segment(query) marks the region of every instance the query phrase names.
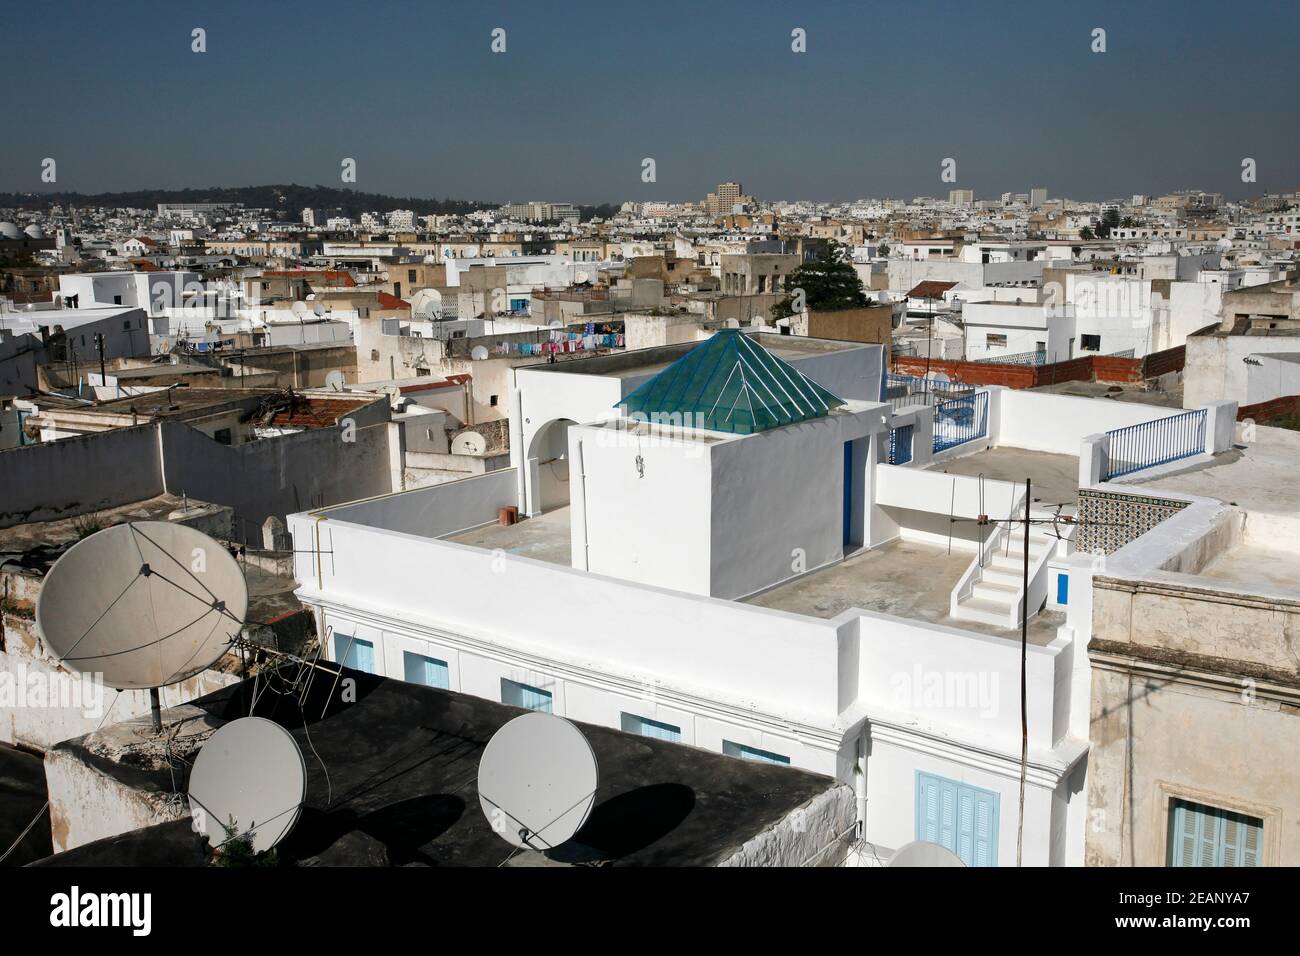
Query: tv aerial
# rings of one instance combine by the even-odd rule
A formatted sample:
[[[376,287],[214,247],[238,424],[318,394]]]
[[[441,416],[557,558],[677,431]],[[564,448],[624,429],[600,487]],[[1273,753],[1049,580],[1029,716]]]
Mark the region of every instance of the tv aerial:
[[[306,791],[306,768],[301,749],[289,731],[271,720],[249,716],[230,721],[210,736],[198,752],[189,778],[188,795],[195,831],[203,834],[215,849],[235,839],[248,839],[253,852],[262,853],[276,846],[291,830],[299,818]]]
[[[115,525],[78,541],[54,563],[43,582],[36,605],[36,624],[48,648],[69,668],[79,673],[102,675],[103,683],[118,690],[150,689],[154,730],[161,729],[158,688],[180,682],[209,668],[239,638],[247,611],[248,593],[242,570],[223,545],[191,527],[170,522],[144,521]]]
[[[585,736],[569,721],[547,713],[533,712],[514,718],[497,731],[487,745],[479,762],[478,787],[481,808],[496,833],[516,848],[546,851],[566,842],[582,828],[594,805],[599,776],[595,754]]]

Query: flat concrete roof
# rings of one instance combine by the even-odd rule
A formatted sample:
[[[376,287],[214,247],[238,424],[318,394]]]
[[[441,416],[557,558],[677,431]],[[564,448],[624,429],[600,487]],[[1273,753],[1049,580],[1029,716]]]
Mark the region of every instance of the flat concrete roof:
[[[868,551],[860,552],[835,565],[817,571],[747,599],[746,603],[828,620],[856,607],[921,622],[938,624],[1019,640],[1019,630],[1008,630],[977,622],[954,619],[949,614],[951,590],[974,558],[974,552],[954,549],[950,555],[946,548],[910,541],[898,540]],[[1042,647],[1055,638],[1057,628],[1065,621],[1063,612],[1045,611],[1029,620],[1028,640]]]
[[[530,851],[517,853],[495,833],[481,808],[477,787],[477,767],[488,740],[503,724],[526,711],[483,699],[348,670],[357,687],[356,702],[341,704],[329,678],[318,675],[302,709],[295,694],[264,684],[252,713],[283,725],[297,740],[307,761],[306,801],[297,825],[277,849],[280,865],[474,866],[595,864],[621,866],[712,866],[731,856],[741,845],[836,785],[832,778],[792,768],[749,761],[593,725],[577,724],[593,748],[599,767],[599,784],[591,817],[572,841],[544,855]],[[186,764],[173,771],[137,752],[148,723],[131,720],[58,745],[56,749],[91,764],[118,784],[156,798],[186,789]],[[202,865],[195,839],[174,823],[77,848],[47,861],[51,865],[157,864]],[[204,725],[249,715],[253,685],[246,681],[162,714],[164,722],[185,721],[172,752],[194,747]]]
[[[1126,482],[1145,492],[1175,492],[1218,499],[1252,512],[1278,515],[1293,519],[1300,515],[1300,484],[1296,480],[1296,463],[1300,461],[1300,432],[1267,426],[1239,427],[1232,450],[1181,470],[1176,469],[1149,479]]]
[[[1022,486],[1027,476],[1031,480],[1033,501],[1044,506],[1051,504],[1067,504],[1066,513],[1073,513],[1078,497],[1078,456],[1059,454],[1008,447],[996,447],[930,465],[926,470],[968,476],[977,476],[983,474],[985,478],[1016,483]]]
[[[1197,574],[1258,594],[1262,585],[1300,599],[1300,551],[1264,547],[1254,544],[1242,544],[1218,556]]]
[[[570,508],[565,505],[531,518],[525,518],[513,525],[503,526],[493,523],[445,537],[444,540],[492,551],[500,550],[506,553],[569,567],[571,563]]]

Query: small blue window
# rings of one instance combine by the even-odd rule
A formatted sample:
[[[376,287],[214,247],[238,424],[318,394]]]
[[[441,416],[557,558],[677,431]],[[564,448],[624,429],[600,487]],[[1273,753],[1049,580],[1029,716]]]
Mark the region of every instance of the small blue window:
[[[449,689],[449,670],[447,662],[407,651],[403,653],[404,671],[404,679],[409,682],[442,689]]]
[[[1057,577],[1057,603],[1063,605],[1068,604],[1068,586],[1069,582],[1068,573],[1060,573]]]
[[[552,693],[532,686],[502,678],[501,683],[501,698],[503,703],[514,706],[547,713],[552,713]]]
[[[767,763],[789,765],[790,757],[736,743],[732,741],[723,740],[723,754],[744,759]]]
[[[1168,836],[1168,865],[1174,867],[1259,867],[1263,836],[1263,823],[1261,819],[1183,800],[1171,800]]]
[[[374,657],[374,646],[372,642],[356,638],[350,635],[336,634],[334,638],[335,642],[336,656],[341,664],[352,669],[375,674]]]
[[[953,851],[968,867],[992,867],[997,865],[998,821],[999,795],[993,792],[918,771],[916,777],[916,839],[940,844]]]
[[[621,729],[626,732],[633,733],[648,737],[675,742],[681,742],[681,728],[677,726],[626,713],[621,713]]]

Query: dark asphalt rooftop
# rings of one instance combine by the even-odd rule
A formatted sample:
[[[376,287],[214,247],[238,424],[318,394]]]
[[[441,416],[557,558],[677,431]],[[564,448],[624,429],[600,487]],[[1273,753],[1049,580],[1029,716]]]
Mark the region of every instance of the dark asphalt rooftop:
[[[298,824],[278,848],[279,866],[499,866],[514,848],[494,833],[480,807],[476,784],[479,759],[492,733],[523,710],[474,697],[349,671],[357,686],[355,703],[341,703],[335,695],[325,716],[321,716],[332,679],[318,673],[303,709],[294,693],[277,694],[276,681],[263,682],[255,713],[287,727],[298,741],[307,764],[307,799]],[[579,724],[597,756],[600,782],[593,814],[572,841],[542,856],[530,851],[515,855],[510,865],[581,864],[631,866],[711,866],[723,861],[747,841],[836,784],[831,778],[791,768],[753,762],[587,724]],[[198,865],[206,855],[184,821],[153,827],[81,847],[44,861],[43,865]],[[90,751],[81,738],[58,744],[127,785],[170,793],[172,775],[165,769],[117,763]],[[193,702],[205,713],[223,721],[248,715],[249,681]]]

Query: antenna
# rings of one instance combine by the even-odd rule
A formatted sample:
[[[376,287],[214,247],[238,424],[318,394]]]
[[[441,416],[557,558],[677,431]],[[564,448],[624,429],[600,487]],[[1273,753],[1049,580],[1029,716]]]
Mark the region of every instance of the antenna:
[[[478,785],[481,808],[496,833],[513,846],[541,851],[556,847],[573,837],[586,821],[593,807],[598,783],[598,769],[595,755],[585,736],[568,720],[549,714],[534,711],[515,718],[500,728],[488,743],[479,764]]]
[[[43,580],[36,607],[36,624],[47,646],[69,668],[80,673],[100,674],[105,684],[116,689],[151,689],[154,730],[161,729],[158,688],[187,679],[213,665],[240,635],[248,605],[247,586],[238,563],[220,543],[188,526],[167,522],[147,521],[116,525],[81,540],[60,557]]]
[[[305,795],[306,768],[301,749],[287,729],[263,717],[243,717],[221,726],[203,745],[195,759],[187,790],[195,830],[206,836],[210,845],[217,849],[234,839],[247,838],[254,853],[269,851],[287,835],[298,820]]]

